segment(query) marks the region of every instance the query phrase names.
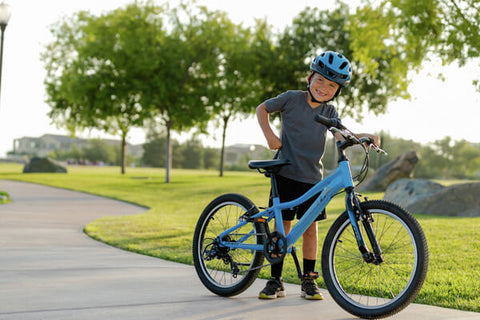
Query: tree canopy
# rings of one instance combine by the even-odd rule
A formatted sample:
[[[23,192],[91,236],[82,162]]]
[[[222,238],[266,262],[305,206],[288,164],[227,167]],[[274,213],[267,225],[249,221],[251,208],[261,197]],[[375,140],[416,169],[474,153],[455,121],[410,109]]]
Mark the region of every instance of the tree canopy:
[[[48,99],[51,109],[49,115],[57,124],[65,126],[73,133],[78,129],[95,128],[114,134],[120,133],[122,144],[122,173],[125,172],[125,154],[126,140],[129,130],[133,127],[142,125],[144,120],[150,116],[149,110],[140,105],[141,93],[147,79],[144,78],[145,70],[149,68],[157,47],[152,45],[163,37],[162,21],[157,18],[159,8],[148,5],[140,6],[135,3],[98,17],[82,11],[70,18],[66,18],[51,29],[55,40],[48,45],[42,57],[47,71],[45,82]]]
[[[377,38],[372,34],[372,38],[364,37],[364,46],[370,48],[380,41],[401,44],[402,54],[411,60],[413,69],[424,61],[436,57],[441,58],[444,64],[456,62],[462,67],[468,60],[480,58],[480,2],[476,0],[397,0],[391,1],[383,0],[376,2],[369,1],[357,10],[356,16],[361,22],[361,30],[372,30],[375,26],[375,20],[382,23],[374,29],[382,29],[386,31]],[[475,83],[479,85],[478,78]],[[480,91],[480,87],[476,88]]]
[[[222,149],[228,124],[236,117],[254,113],[255,107],[264,100],[287,90],[305,88],[310,62],[321,51],[332,50],[341,52],[351,60],[354,72],[351,84],[338,98],[340,114],[360,118],[366,109],[376,114],[384,113],[392,100],[409,97],[408,88],[412,71],[420,70],[422,62],[435,56],[447,63],[458,61],[460,65],[480,55],[479,4],[477,0],[396,0],[392,1],[365,1],[353,11],[346,3],[340,2],[331,10],[308,8],[299,13],[283,32],[275,34],[265,20],[258,20],[254,27],[246,27],[232,22],[224,12],[210,10],[193,2],[183,2],[177,7],[159,6],[150,1],[143,3],[137,2],[98,16],[83,11],[62,20],[51,28],[54,39],[47,47],[42,57],[47,71],[45,82],[50,108],[49,116],[58,124],[74,132],[79,129],[94,128],[122,136],[122,174],[125,169],[125,148],[129,130],[133,127],[144,126],[147,119],[164,127],[166,134],[165,160],[166,166],[166,182],[170,182],[170,170],[172,163],[171,131],[181,132],[193,128],[205,133],[208,122],[214,119],[223,126]],[[223,152],[220,163],[220,176],[223,171]]]

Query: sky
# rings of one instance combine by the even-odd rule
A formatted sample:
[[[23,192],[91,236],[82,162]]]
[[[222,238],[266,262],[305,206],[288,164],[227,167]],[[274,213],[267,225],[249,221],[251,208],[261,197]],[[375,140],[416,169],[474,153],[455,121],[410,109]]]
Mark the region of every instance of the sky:
[[[7,0],[11,10],[11,18],[5,32],[0,103],[0,158],[13,148],[13,140],[24,137],[37,137],[47,133],[68,135],[67,131],[52,124],[48,116],[49,106],[45,103],[46,95],[43,83],[45,72],[40,57],[46,44],[52,40],[49,27],[62,17],[84,9],[97,14],[115,9],[133,0]],[[479,59],[460,69],[457,65],[443,66],[438,61],[426,63],[420,73],[412,75],[413,81],[409,88],[412,100],[398,100],[391,103],[386,114],[377,117],[371,114],[365,113],[364,120],[360,123],[348,118],[343,119],[344,124],[352,130],[358,132],[387,132],[393,136],[425,143],[431,142],[449,136],[456,140],[463,139],[474,142],[480,142],[480,132],[478,128],[480,93],[475,91],[471,81],[480,78]],[[226,11],[234,22],[252,25],[255,18],[266,18],[276,31],[282,31],[285,26],[291,23],[292,18],[307,6],[315,6],[320,5],[334,7],[335,0],[299,0],[295,1],[247,0],[238,1],[218,0],[198,0],[198,4],[205,4],[208,8]],[[254,117],[243,120],[236,120],[231,123],[227,131],[227,146],[238,143],[267,145]],[[211,126],[209,137],[202,136],[205,145],[220,147],[220,131]],[[144,143],[145,133],[142,128],[131,130],[128,140],[132,144]],[[83,138],[117,138],[94,131],[76,134]],[[447,80],[441,81],[435,76],[441,71]],[[156,0],[160,5],[166,1]],[[169,1],[173,5],[177,1]],[[181,140],[185,135],[177,137]]]

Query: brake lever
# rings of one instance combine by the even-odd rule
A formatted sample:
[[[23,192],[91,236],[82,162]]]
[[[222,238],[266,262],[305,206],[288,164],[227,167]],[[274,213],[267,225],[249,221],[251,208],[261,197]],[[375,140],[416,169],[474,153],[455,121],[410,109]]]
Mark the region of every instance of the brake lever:
[[[335,127],[331,127],[329,130],[334,134],[336,133],[340,133],[343,137],[347,139],[356,141],[356,142],[360,143],[360,142],[356,136],[355,136],[351,133],[347,131],[339,129]]]
[[[388,156],[388,153],[384,150],[379,147],[373,143],[372,143],[368,146],[372,149],[378,153],[382,153],[386,156]]]

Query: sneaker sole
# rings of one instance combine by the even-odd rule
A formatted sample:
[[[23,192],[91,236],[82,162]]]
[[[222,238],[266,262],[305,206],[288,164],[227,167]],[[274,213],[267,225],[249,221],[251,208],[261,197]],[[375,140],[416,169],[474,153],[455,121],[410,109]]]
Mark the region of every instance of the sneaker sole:
[[[261,293],[258,297],[259,299],[272,300],[278,298],[286,297],[286,292],[284,291],[280,291],[282,292],[279,292],[274,295],[270,295],[270,296],[263,293]]]
[[[302,292],[301,295],[301,297],[307,300],[322,300],[324,299],[323,295],[319,294],[313,295],[314,296],[308,295],[304,292]]]

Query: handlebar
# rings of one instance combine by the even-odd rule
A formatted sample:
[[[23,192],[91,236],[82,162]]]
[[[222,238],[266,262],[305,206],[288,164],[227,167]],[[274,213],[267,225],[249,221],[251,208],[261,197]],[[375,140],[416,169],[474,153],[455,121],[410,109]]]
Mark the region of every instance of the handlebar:
[[[322,115],[317,114],[314,119],[318,122],[324,125],[333,133],[339,133],[347,140],[354,143],[348,145],[357,144],[366,144],[370,148],[379,153],[383,153],[387,156],[387,152],[375,144],[373,139],[369,137],[365,137],[359,138],[344,126],[341,122],[341,118],[328,118]]]
[[[315,117],[315,121],[316,121],[324,125],[328,128],[346,129],[346,127],[341,124],[341,119],[339,118],[328,118],[323,116],[319,114],[318,113]]]
[[[340,118],[330,118],[317,114],[314,119],[318,122],[324,125],[334,134],[339,134],[346,140],[342,141],[337,141],[338,162],[348,160],[345,150],[354,145],[361,145],[365,152],[365,160],[359,173],[352,179],[357,181],[357,187],[366,177],[368,172],[369,162],[369,149],[372,149],[378,153],[383,153],[387,155],[385,151],[375,144],[374,139],[368,136],[359,137],[344,126],[342,124]]]

